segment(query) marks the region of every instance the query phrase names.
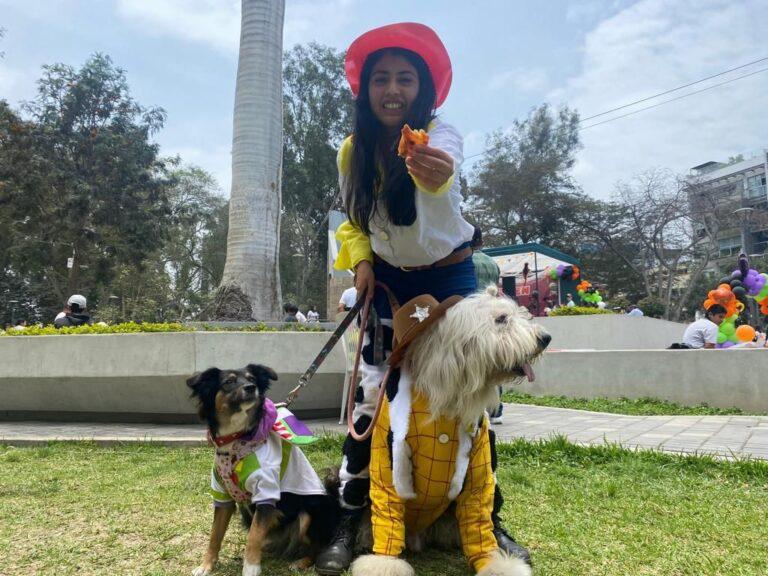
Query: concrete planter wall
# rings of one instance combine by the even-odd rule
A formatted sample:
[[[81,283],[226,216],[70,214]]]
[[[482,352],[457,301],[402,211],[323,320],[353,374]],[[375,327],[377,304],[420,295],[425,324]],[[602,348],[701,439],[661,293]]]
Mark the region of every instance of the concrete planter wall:
[[[185,382],[193,373],[215,366],[223,368],[238,368],[252,362],[268,365],[281,377],[273,386],[270,397],[281,402],[329,337],[329,333],[298,333],[294,332],[258,333],[189,332],[99,335],[80,335],[0,338],[0,419],[159,422],[196,422],[195,408]],[[338,413],[345,371],[345,357],[340,344],[332,352],[292,408],[309,418]]]
[[[639,350],[666,349],[674,342],[680,342],[687,325],[648,317],[633,317],[615,314],[598,315],[572,316],[539,318],[535,319],[553,336],[551,348],[565,350],[589,349],[598,350]]]
[[[607,397],[612,398],[626,397],[630,398],[651,397],[675,402],[684,405],[706,404],[723,408],[737,407],[752,413],[768,412],[768,349],[742,349],[738,350],[657,350],[577,351],[546,352],[535,368],[537,376],[535,383],[526,382],[513,388],[534,395],[560,395],[579,398]]]

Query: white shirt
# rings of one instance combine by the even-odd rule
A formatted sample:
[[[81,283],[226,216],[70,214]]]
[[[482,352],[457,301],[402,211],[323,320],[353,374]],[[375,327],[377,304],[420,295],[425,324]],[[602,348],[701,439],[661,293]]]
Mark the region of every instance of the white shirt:
[[[340,299],[339,304],[343,304],[347,308],[353,308],[357,300],[357,291],[355,287],[352,287],[345,290],[342,294]]]
[[[706,318],[694,322],[686,328],[683,338],[683,343],[693,348],[703,348],[705,343],[717,344],[718,326],[713,322]]]
[[[566,305],[566,307],[575,307],[576,305],[574,301],[573,300],[569,300]]]
[[[604,301],[601,301],[597,303],[597,308],[600,309],[605,309],[607,305],[606,304]]]
[[[645,315],[644,314],[639,308],[636,308],[628,312],[627,316],[637,317],[641,317]]]
[[[307,323],[307,319],[305,315],[299,311],[298,312],[297,310],[296,315],[297,322],[302,323]]]
[[[319,320],[319,313],[315,311],[311,310],[309,310],[307,314],[307,318],[309,323],[317,323]]]
[[[455,127],[435,119],[428,128],[429,146],[446,151],[454,159],[454,179],[451,188],[440,196],[418,188],[415,193],[416,219],[410,226],[397,226],[389,222],[383,206],[379,205],[377,214],[370,222],[371,235],[370,239],[373,252],[394,266],[415,266],[431,264],[447,256],[463,243],[471,241],[475,229],[462,216],[460,207],[463,200],[461,193],[459,174],[463,158],[463,139]],[[346,189],[347,175],[340,170],[339,183],[342,190]]]

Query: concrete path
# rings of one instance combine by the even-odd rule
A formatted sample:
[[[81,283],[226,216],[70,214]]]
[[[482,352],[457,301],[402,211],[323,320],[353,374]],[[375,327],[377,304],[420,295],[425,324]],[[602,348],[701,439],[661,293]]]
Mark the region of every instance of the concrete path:
[[[548,438],[556,434],[564,435],[572,442],[583,445],[620,444],[628,448],[655,449],[667,452],[709,454],[727,458],[744,457],[768,460],[768,416],[630,416],[515,404],[505,404],[504,424],[495,427],[500,440],[507,441],[520,437],[532,440]],[[54,440],[91,440],[101,444],[110,444],[118,442],[154,442],[166,445],[205,445],[205,434],[201,425],[102,424],[19,422],[0,422],[0,443],[14,445],[35,445]],[[333,419],[306,422],[317,433],[339,433],[346,430]]]

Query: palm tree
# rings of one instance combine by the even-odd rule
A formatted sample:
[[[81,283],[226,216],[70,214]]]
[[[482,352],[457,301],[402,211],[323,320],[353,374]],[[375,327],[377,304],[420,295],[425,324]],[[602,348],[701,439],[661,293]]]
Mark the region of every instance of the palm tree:
[[[232,161],[232,181],[227,252],[220,293],[225,298],[229,295],[240,293],[245,295],[250,303],[252,317],[262,320],[278,319],[281,298],[278,259],[280,230],[282,139],[282,40],[284,16],[284,0],[242,0],[241,31],[235,101]]]

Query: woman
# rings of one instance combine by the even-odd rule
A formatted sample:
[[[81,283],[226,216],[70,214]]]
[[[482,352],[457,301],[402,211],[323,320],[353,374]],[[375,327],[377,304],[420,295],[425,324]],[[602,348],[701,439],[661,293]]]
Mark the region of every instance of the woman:
[[[354,133],[343,142],[338,157],[339,179],[349,220],[338,228],[336,237],[342,244],[334,267],[354,270],[358,296],[370,298],[383,328],[383,354],[377,354],[374,340],[375,328],[366,329],[361,365],[362,375],[353,416],[356,430],[361,433],[370,423],[380,383],[386,370],[386,355],[392,350],[392,314],[387,293],[374,287],[377,281],[383,282],[401,304],[421,294],[430,294],[440,301],[452,295],[466,296],[477,289],[470,242],[475,228],[460,215],[461,194],[457,172],[463,160],[463,141],[456,129],[436,118],[435,111],[447,98],[452,76],[450,59],[440,39],[428,26],[405,22],[371,30],[354,40],[347,53],[345,67],[349,84],[356,98]],[[339,574],[351,564],[356,532],[362,510],[368,502],[370,441],[357,442],[348,436],[343,448],[341,502],[345,515],[333,543],[317,557],[316,568],[319,574]],[[528,561],[530,555],[504,532],[498,514],[503,500],[497,486],[493,518],[496,538],[501,548]],[[418,145],[405,160],[396,154],[403,125],[429,132],[429,145]]]

